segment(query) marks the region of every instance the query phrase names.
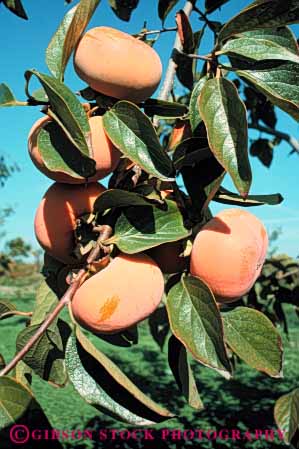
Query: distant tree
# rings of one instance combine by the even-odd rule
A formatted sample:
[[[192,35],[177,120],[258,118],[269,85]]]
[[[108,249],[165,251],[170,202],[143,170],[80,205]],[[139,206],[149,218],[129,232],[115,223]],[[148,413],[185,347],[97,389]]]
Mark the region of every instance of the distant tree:
[[[17,238],[7,241],[5,245],[5,252],[7,253],[8,257],[10,257],[16,261],[20,261],[24,258],[28,258],[32,252],[32,248],[30,244],[26,243],[21,237],[17,237]]]

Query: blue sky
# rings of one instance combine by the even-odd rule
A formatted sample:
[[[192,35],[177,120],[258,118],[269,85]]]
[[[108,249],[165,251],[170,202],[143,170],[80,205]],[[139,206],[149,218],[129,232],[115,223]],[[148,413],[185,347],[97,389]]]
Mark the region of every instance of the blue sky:
[[[12,177],[0,191],[0,207],[11,205],[15,208],[15,214],[7,221],[6,232],[6,239],[21,236],[33,245],[37,246],[33,231],[33,223],[35,211],[44,193],[52,182],[38,172],[29,159],[27,151],[27,136],[32,125],[41,115],[39,108],[19,108],[0,108],[0,154],[4,154],[8,162],[17,162],[22,170]],[[10,86],[19,100],[24,99],[24,71],[33,67],[42,72],[48,72],[44,60],[44,53],[48,43],[66,11],[70,8],[61,0],[45,1],[47,0],[36,1],[22,0],[29,17],[27,22],[16,18],[0,4],[0,55],[1,59],[0,70],[0,82],[5,82]],[[275,149],[274,159],[270,171],[254,158],[251,159],[253,174],[252,194],[260,194],[281,192],[285,199],[280,206],[262,206],[249,209],[264,221],[268,231],[281,227],[283,232],[277,243],[280,251],[296,257],[299,253],[299,219],[298,184],[299,157],[295,155],[288,157],[289,145],[284,142]],[[148,29],[161,29],[161,23],[155,12],[159,0],[141,0],[129,23],[123,22],[115,16],[108,5],[108,0],[102,0],[89,27],[105,25],[114,27],[130,33],[137,33],[142,27],[146,19]],[[214,20],[226,20],[251,2],[245,0],[232,0],[223,7],[221,13],[217,12],[212,16]],[[155,47],[161,58],[165,70],[174,37],[174,33],[163,33]],[[279,111],[277,128],[298,137],[298,124],[284,113]],[[71,60],[66,73],[66,83],[75,91],[83,87],[83,82],[74,74]],[[209,49],[209,40],[211,36],[207,36],[200,49],[200,54],[206,54]],[[194,32],[202,27],[202,23],[195,14],[192,20]],[[166,20],[166,26],[174,26],[174,12]],[[212,209],[214,213],[226,207],[212,202]],[[227,175],[224,185],[234,191],[236,191]],[[292,27],[298,37],[299,27]],[[183,0],[177,5],[181,8],[184,4]],[[205,1],[198,0],[200,8]],[[250,135],[254,137],[260,135],[255,132]]]

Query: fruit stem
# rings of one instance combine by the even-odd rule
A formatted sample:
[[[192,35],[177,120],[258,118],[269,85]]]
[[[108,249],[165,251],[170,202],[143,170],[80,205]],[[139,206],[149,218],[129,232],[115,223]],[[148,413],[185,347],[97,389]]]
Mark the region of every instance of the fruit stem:
[[[86,261],[85,267],[80,270],[73,279],[69,287],[52,312],[48,316],[38,329],[34,335],[30,338],[26,344],[6,366],[0,371],[0,377],[7,375],[28,352],[44,333],[57,317],[64,308],[67,305],[71,302],[82,281],[83,280],[89,265],[97,259],[101,251],[101,243],[109,238],[112,232],[112,228],[108,225],[103,225],[96,245],[91,251]]]

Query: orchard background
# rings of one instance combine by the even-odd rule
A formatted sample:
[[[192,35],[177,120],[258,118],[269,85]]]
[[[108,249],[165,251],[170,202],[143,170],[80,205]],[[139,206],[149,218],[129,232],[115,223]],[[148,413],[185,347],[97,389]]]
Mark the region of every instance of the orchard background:
[[[271,11],[264,15],[257,8],[267,8],[267,1],[262,1],[239,17],[235,29],[232,22],[221,30],[221,25],[251,3],[229,1],[191,2],[159,1],[149,8],[147,2],[130,2],[138,8],[130,10],[127,4],[117,16],[112,11],[108,1],[101,0],[87,28],[106,25],[134,34],[163,29],[163,19],[167,28],[179,27],[178,42],[183,41],[173,55],[178,68],[173,91],[164,99],[173,103],[148,103],[140,109],[148,115],[155,125],[164,150],[176,119],[191,119],[194,137],[175,149],[173,160],[177,163],[178,185],[184,193],[174,195],[180,206],[186,192],[191,197],[192,225],[200,227],[209,217],[208,202],[213,214],[227,207],[253,206],[254,213],[264,219],[273,242],[279,234],[279,225],[284,229],[278,248],[293,257],[297,256],[296,228],[298,219],[295,187],[298,144],[296,139],[298,115],[298,66],[299,58],[294,36],[298,34],[298,27],[292,24],[293,36],[282,28],[272,31],[276,27],[299,22],[299,9],[295,1],[282,3],[273,0]],[[92,405],[121,419],[123,415],[117,405],[120,390],[123,395],[122,406],[127,407],[129,424],[136,425],[136,414],[145,409],[143,418],[155,415],[156,421],[164,421],[156,427],[191,428],[232,427],[274,427],[273,411],[275,402],[283,394],[288,394],[276,403],[276,424],[286,430],[285,442],[296,446],[298,438],[298,380],[294,377],[298,366],[298,336],[296,312],[298,301],[298,262],[287,255],[278,255],[272,244],[259,281],[244,299],[230,305],[219,313],[215,308],[208,320],[215,325],[237,309],[245,323],[254,308],[260,311],[247,329],[239,327],[237,340],[226,329],[225,344],[231,347],[226,356],[226,377],[234,365],[234,379],[224,380],[217,372],[220,360],[204,360],[206,367],[200,365],[205,347],[197,348],[197,361],[187,361],[185,354],[192,344],[183,334],[183,329],[168,341],[170,333],[165,306],[161,307],[145,322],[139,326],[139,338],[136,331],[107,341],[87,333],[93,344],[112,358],[143,392],[168,409],[166,412],[143,396],[137,404],[128,399],[133,391],[123,376],[117,379],[114,391],[109,391],[111,403],[105,408],[101,398]],[[1,153],[0,176],[3,183],[1,191],[1,223],[6,235],[1,236],[1,316],[1,341],[2,367],[14,356],[16,339],[19,351],[34,329],[24,329],[35,312],[35,325],[42,322],[57,300],[44,282],[40,288],[37,308],[32,295],[40,282],[41,254],[33,238],[33,219],[38,203],[51,182],[31,165],[26,149],[28,131],[39,116],[45,97],[31,93],[39,86],[35,79],[30,85],[29,107],[1,108]],[[35,352],[18,364],[16,369],[0,380],[0,398],[4,411],[1,423],[4,442],[7,437],[7,429],[12,421],[33,423],[36,418],[46,427],[90,426],[109,427],[125,426],[88,406],[83,407],[79,394],[91,402],[75,383],[58,390],[51,385],[60,384],[65,368],[62,351],[49,359],[49,353],[53,348],[53,342],[44,337],[35,345]],[[25,5],[30,20],[26,22],[9,13],[5,6],[24,18],[26,14],[19,1],[3,1],[1,6],[2,42],[8,42],[1,50],[1,82],[0,103],[4,107],[24,102],[23,73],[33,67],[39,72],[32,72],[45,84],[44,73],[49,73],[44,60],[44,51],[68,7],[62,3],[39,6]],[[207,117],[210,111],[204,101],[200,108],[197,102],[204,85],[201,75],[206,74],[207,64],[210,79],[226,79],[234,82],[248,110],[250,160],[253,177],[250,196],[244,201],[250,185],[250,175],[248,166],[236,170],[234,162],[243,161],[247,152],[245,140],[234,137],[233,163],[227,166],[226,148],[212,141],[211,147],[228,172],[222,185],[217,175],[198,184],[193,179],[194,172],[204,179],[206,169],[202,155],[206,145],[200,148],[196,135],[214,127]],[[145,35],[149,38],[159,37],[153,46],[161,56],[165,75],[172,49],[176,30]],[[268,347],[252,344],[250,350],[238,347],[237,341],[251,341],[252,335],[260,333],[273,342],[278,333],[264,316],[272,321],[282,336],[284,355],[283,378],[281,379],[281,344]],[[61,297],[56,275],[62,267],[47,258],[43,270],[49,286]],[[66,86],[76,92],[87,86],[76,76],[71,60],[65,75]],[[128,195],[117,205],[119,196],[108,197],[105,208],[129,206],[142,199]],[[91,103],[97,102],[108,114],[114,102],[85,90],[85,95]],[[66,95],[58,81],[51,92],[47,91],[52,111],[59,117],[64,116],[54,100],[53,91]],[[98,383],[98,392],[107,391],[107,385],[117,375],[113,366],[105,379],[92,373]],[[247,82],[257,67],[266,72],[262,89],[260,80],[249,89]],[[218,68],[213,54],[214,38],[221,33],[225,43],[215,49],[230,56],[218,56]],[[82,15],[93,12],[98,3],[81,1]],[[196,39],[202,40],[197,48],[186,16],[180,10],[183,6],[189,12],[193,9],[190,20]],[[233,38],[238,32],[253,32],[241,46]],[[228,123],[239,109],[237,94],[227,115]],[[211,346],[221,348],[224,342],[213,341],[207,326],[202,328]],[[95,371],[103,361],[101,353],[92,349]],[[145,173],[157,175],[155,163],[141,166]],[[259,17],[268,33],[254,31]],[[139,113],[128,104],[122,104],[128,116]],[[202,322],[203,310],[198,303],[196,310],[198,323]],[[20,393],[25,400],[21,410],[16,406]],[[179,278],[173,277],[168,289],[180,284]],[[56,336],[68,332],[57,326],[53,331]],[[200,393],[190,395],[195,379]],[[71,325],[67,312],[63,311],[61,318]],[[27,388],[31,388],[40,406],[32,399]],[[264,441],[253,443],[258,447],[268,447]],[[74,400],[82,413],[74,414]],[[183,396],[195,412],[183,405]],[[219,447],[212,443],[202,443],[202,447]],[[221,447],[229,447],[231,442],[216,443]],[[120,148],[129,156],[133,148]],[[73,117],[66,126],[71,133]],[[84,31],[77,23],[78,36]],[[24,258],[29,255],[31,263],[24,263]],[[71,367],[67,365],[68,375],[72,378]],[[167,347],[169,352],[170,368],[167,363]],[[165,419],[175,413],[179,418]],[[123,2],[110,2],[115,7]],[[158,98],[159,88],[152,97]],[[257,374],[256,368],[267,374]],[[204,124],[199,117],[200,112],[204,118]],[[195,88],[190,102],[190,91]],[[7,37],[13,28],[13,37]],[[143,204],[147,194],[143,191]],[[160,200],[156,195],[151,200]]]

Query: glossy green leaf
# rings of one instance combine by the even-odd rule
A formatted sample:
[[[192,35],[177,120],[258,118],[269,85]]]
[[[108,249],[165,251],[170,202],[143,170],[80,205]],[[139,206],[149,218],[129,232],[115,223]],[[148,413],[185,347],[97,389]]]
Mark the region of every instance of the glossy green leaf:
[[[25,77],[27,82],[27,93],[30,98],[28,90],[28,84],[32,75],[35,75],[41,83],[48,97],[52,112],[51,116],[63,130],[70,141],[84,156],[88,157],[92,152],[90,138],[90,129],[88,120],[84,109],[74,93],[62,82],[52,77],[34,70],[30,70],[25,73]],[[95,172],[94,164],[89,164],[94,166],[86,176],[87,177],[92,176]]]
[[[272,28],[258,29],[250,31],[240,33],[235,36],[238,38],[247,38],[252,39],[265,40],[270,41],[282,47],[287,48],[291,52],[298,55],[299,49],[296,38],[294,34],[290,28],[286,26],[276,28]]]
[[[199,111],[199,107],[198,103],[201,92],[208,78],[204,75],[196,84],[193,89],[191,94],[189,108],[189,115],[192,132],[194,132],[198,126],[202,121],[202,119]]]
[[[24,8],[21,0],[3,0],[3,4],[13,13],[19,17],[24,19],[28,21],[28,17]]]
[[[25,413],[34,401],[34,399],[29,389],[24,386],[12,378],[7,376],[2,376],[4,377],[0,377],[0,430],[14,423],[25,414]]]
[[[9,317],[11,315],[7,315],[7,313],[17,310],[16,306],[8,301],[3,299],[1,299],[0,302],[0,320],[4,319]]]
[[[282,345],[281,338],[277,330],[269,319],[262,313],[251,308],[243,307],[236,307],[232,312],[223,313],[223,319],[225,335],[225,340],[234,352],[251,367],[263,372],[274,378],[278,378],[282,377]]]
[[[274,410],[274,416],[277,426],[283,433],[284,440],[286,444],[290,444],[292,439],[299,427],[299,387],[290,392],[280,397],[276,402]]]
[[[135,105],[127,101],[121,101],[103,115],[103,122],[105,130],[111,140],[114,144],[124,155],[137,164],[148,173],[162,180],[173,180],[174,170],[170,159],[163,149],[153,126],[149,118]]]
[[[171,329],[173,333],[191,353],[193,357],[204,365],[214,369],[227,378],[231,377],[231,367],[227,355],[223,337],[223,327],[221,317],[215,300],[209,287],[198,278],[190,276],[188,277],[182,277],[181,281],[171,288],[167,297],[167,308]]]
[[[199,100],[199,110],[207,129],[209,145],[213,153],[219,162],[230,175],[234,183],[240,194],[245,198],[248,194],[252,179],[251,170],[248,155],[248,129],[245,105],[240,98],[237,90],[234,84],[230,81],[224,78],[207,80],[202,90]]]
[[[206,141],[206,139],[194,137],[192,137],[184,140],[176,146],[173,156],[173,162],[176,170],[181,170],[182,167],[187,166],[194,166],[194,164],[198,163],[208,158],[213,156],[212,152],[208,146],[203,146],[203,141]]]
[[[63,80],[65,69],[69,59],[81,36],[89,22],[100,1],[101,0],[81,0],[78,4],[69,11],[68,11],[51,40],[46,51],[46,62],[51,73],[58,79]]]
[[[221,187],[214,197],[213,200],[219,203],[228,204],[236,206],[249,207],[263,205],[267,204],[268,205],[278,205],[284,200],[281,194],[277,193],[277,194],[254,195],[250,195],[245,199],[235,193],[229,191],[225,188]]]
[[[97,349],[77,327],[76,334],[70,337],[67,345],[65,362],[67,367],[69,378],[77,392],[91,405],[117,419],[133,425],[150,425],[170,418],[173,416],[169,411],[157,404],[149,398],[133,384],[130,380],[110,359]]]
[[[20,106],[25,106],[24,102],[17,101],[13,94],[9,87],[4,83],[0,83],[0,107]]]
[[[90,177],[95,173],[96,167],[96,162],[80,152],[67,137],[62,128],[55,122],[51,121],[46,124],[40,131],[38,135],[38,144],[39,152],[45,165],[50,171],[64,173],[69,175],[73,178],[81,179]]]
[[[145,114],[149,116],[153,116],[155,115],[166,118],[180,118],[188,113],[188,107],[185,105],[180,103],[161,100],[153,99],[147,99],[143,104]]]
[[[162,21],[163,24],[167,16],[174,7],[178,2],[180,0],[159,0],[158,7],[158,13],[159,17]]]
[[[122,251],[129,254],[134,254],[159,245],[165,243],[180,240],[190,235],[190,230],[185,229],[182,216],[175,202],[167,200],[161,208],[149,206],[141,207],[130,207],[123,211],[116,223],[115,228],[114,235],[106,242],[113,243]]]
[[[109,3],[113,11],[121,20],[129,22],[128,21],[130,20],[133,10],[137,8],[139,1],[140,0],[109,0]]]
[[[64,361],[66,343],[70,333],[70,328],[65,322],[59,319],[58,321],[53,323],[27,353],[24,357],[23,360],[33,371],[43,379],[48,381],[58,386],[62,386],[66,383],[67,377]],[[27,327],[19,333],[16,343],[17,351],[20,351],[34,334],[40,326],[40,324],[35,324]]]
[[[236,73],[253,84],[256,89],[261,92],[274,104],[289,114],[297,121],[299,120],[299,72],[297,64],[286,62],[273,61],[273,62],[256,63],[253,65],[241,68]]]
[[[202,410],[204,406],[200,397],[193,374],[192,369],[189,362],[186,349],[182,343],[174,336],[171,336],[168,342],[168,359],[169,365],[176,380],[178,386],[190,406],[197,410]]]
[[[266,60],[279,60],[290,61],[299,64],[299,55],[294,53],[287,48],[280,45],[272,41],[255,37],[254,36],[250,38],[247,37],[235,39],[227,41],[220,51],[216,53],[220,55],[223,54],[235,56],[240,57],[244,57],[249,60],[257,61]]]
[[[148,206],[152,203],[142,195],[124,190],[118,189],[109,189],[101,194],[97,199],[94,204],[94,213],[101,213],[108,209],[117,207],[140,206]]]
[[[277,0],[257,0],[245,8],[225,24],[221,30],[218,37],[219,41],[225,40],[231,36],[238,33],[253,30],[260,28],[273,28],[299,22],[299,5],[297,0],[289,0],[285,1]]]
[[[206,13],[209,14],[213,12],[229,1],[230,0],[205,0],[205,5]]]

